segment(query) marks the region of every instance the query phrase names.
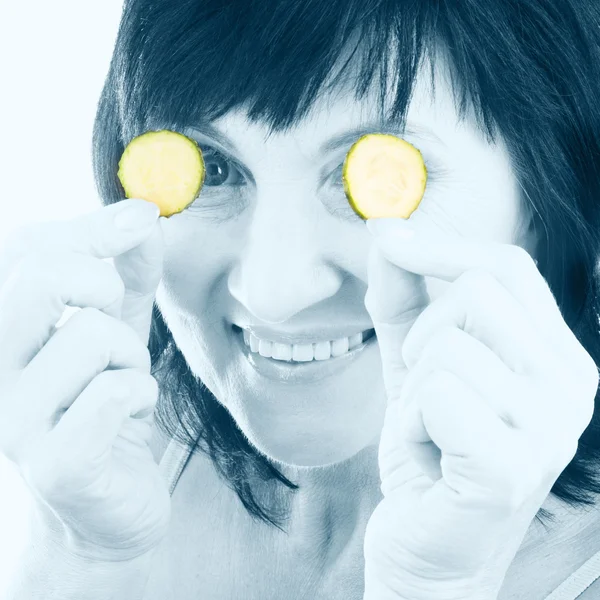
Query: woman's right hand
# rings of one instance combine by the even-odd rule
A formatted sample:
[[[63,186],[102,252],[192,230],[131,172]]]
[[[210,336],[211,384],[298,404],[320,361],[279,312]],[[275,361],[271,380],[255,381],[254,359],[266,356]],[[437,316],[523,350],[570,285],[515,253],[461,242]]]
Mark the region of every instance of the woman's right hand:
[[[143,200],[124,200],[72,220],[37,223],[14,232],[0,253],[0,451],[15,464],[32,493],[43,534],[80,558],[103,561],[132,560],[153,550],[165,535],[170,515],[170,496],[149,447],[158,386],[150,371],[150,357],[147,345],[154,297],[162,271],[163,243],[157,207]],[[114,219],[131,208],[130,229],[120,229]],[[80,307],[60,328],[55,327],[67,306]],[[113,264],[101,259],[114,257]]]

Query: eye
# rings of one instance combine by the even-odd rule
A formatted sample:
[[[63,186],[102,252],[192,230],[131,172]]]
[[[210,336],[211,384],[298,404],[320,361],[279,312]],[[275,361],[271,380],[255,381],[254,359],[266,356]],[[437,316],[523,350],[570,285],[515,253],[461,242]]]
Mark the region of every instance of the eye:
[[[214,148],[207,146],[201,147],[205,165],[206,174],[203,187],[219,187],[227,185],[235,186],[244,185],[244,180],[241,171],[234,161],[227,158]]]
[[[342,174],[343,174],[343,162],[331,172],[328,178],[331,192],[326,198],[325,203],[326,207],[330,213],[341,218],[352,222],[357,221],[364,221],[352,207],[348,201],[345,193]],[[423,158],[427,171],[427,181],[429,185],[435,182],[442,182],[447,171],[437,160],[430,157],[427,160]]]
[[[436,181],[438,174],[441,170],[441,168],[435,164],[431,164],[434,162],[431,159],[427,160],[424,159],[424,163],[427,170],[427,181]],[[343,163],[341,163],[330,175],[331,180],[334,187],[338,187],[343,189]]]
[[[201,149],[206,170],[204,182],[197,198],[185,211],[194,217],[218,224],[224,223],[235,218],[242,213],[247,205],[248,198],[244,191],[247,181],[252,178],[245,169],[232,159],[210,146],[199,144]]]

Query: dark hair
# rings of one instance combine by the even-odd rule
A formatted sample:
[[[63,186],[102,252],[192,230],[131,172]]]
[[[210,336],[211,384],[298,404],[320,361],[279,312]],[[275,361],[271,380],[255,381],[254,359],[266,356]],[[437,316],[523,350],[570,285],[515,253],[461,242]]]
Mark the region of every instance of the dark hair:
[[[427,54],[435,65],[435,49],[444,49],[451,69],[451,84],[460,120],[471,105],[480,128],[492,142],[501,132],[523,195],[534,213],[533,226],[542,233],[536,252],[538,267],[553,292],[567,324],[598,365],[600,361],[599,280],[597,271],[600,241],[600,3],[582,0],[463,0],[457,3],[440,0],[259,0],[126,0],[110,67],[98,106],[93,139],[93,162],[97,188],[104,205],[125,198],[116,174],[120,154],[132,137],[150,129],[178,129],[219,117],[236,107],[246,107],[248,119],[268,125],[270,132],[287,130],[303,118],[326,85],[349,80],[347,66],[360,66],[353,79],[356,100],[363,98],[376,75],[381,94],[394,82],[399,82],[390,115],[403,124],[420,60]],[[279,527],[279,516],[259,498],[258,486],[297,489],[271,462],[252,447],[231,416],[189,368],[155,304],[149,346],[155,375],[162,386],[156,422],[173,437],[179,424],[184,428],[179,440],[210,456],[219,474],[237,494],[251,516]],[[600,457],[600,412],[599,408],[579,442],[578,452],[553,486],[552,493],[572,505],[591,504],[600,489],[597,467]],[[390,73],[384,67],[393,58],[396,69]],[[342,67],[332,80],[334,64]]]

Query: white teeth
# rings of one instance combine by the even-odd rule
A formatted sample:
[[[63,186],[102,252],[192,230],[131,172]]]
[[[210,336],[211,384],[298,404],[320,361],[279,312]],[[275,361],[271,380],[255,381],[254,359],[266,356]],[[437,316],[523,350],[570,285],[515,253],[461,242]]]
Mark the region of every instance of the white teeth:
[[[272,353],[272,343],[261,339],[260,341],[259,339],[259,354],[262,356],[267,357],[271,357]]]
[[[331,355],[334,357],[340,356],[348,351],[349,347],[349,341],[347,337],[338,339],[331,342]]]
[[[349,337],[349,349],[352,349],[357,346],[361,344],[363,340],[363,336],[362,331],[358,333]]]
[[[314,356],[315,360],[325,360],[330,358],[331,354],[331,344],[328,340],[324,342],[319,342],[314,344]]]
[[[305,361],[307,362],[313,360],[313,344],[293,344],[293,350],[292,357],[294,361]]]
[[[272,345],[272,358],[280,360],[284,360],[288,361],[292,359],[292,348],[289,344],[277,343],[274,342]]]
[[[308,344],[289,344],[267,341],[259,339],[247,330],[243,330],[243,340],[253,353],[258,353],[262,356],[277,360],[288,361],[308,362],[314,360],[326,360],[332,357],[340,356],[362,344],[364,336],[362,332],[346,337],[330,341],[325,341]]]

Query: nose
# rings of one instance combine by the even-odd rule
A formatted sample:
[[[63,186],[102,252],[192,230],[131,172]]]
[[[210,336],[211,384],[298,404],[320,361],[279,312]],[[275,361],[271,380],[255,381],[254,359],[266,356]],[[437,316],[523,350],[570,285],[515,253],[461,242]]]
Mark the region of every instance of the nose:
[[[280,196],[277,202],[256,202],[250,222],[245,231],[245,243],[241,245],[239,255],[228,276],[228,290],[260,322],[275,324],[285,322],[301,311],[333,296],[340,288],[344,277],[333,261],[328,259],[324,250],[327,245],[326,228],[322,222],[326,216],[316,213],[315,207],[307,207],[306,197],[296,203]]]

